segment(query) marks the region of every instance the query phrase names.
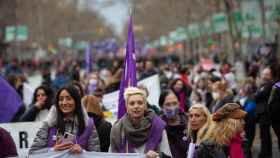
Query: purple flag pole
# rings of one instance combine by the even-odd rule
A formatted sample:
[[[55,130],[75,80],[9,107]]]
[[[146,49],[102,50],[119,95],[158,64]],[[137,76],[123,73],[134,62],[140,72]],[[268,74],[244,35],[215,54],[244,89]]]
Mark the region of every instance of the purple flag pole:
[[[119,94],[118,111],[118,119],[120,119],[126,112],[125,102],[124,97],[124,92],[127,87],[134,86],[134,87],[137,86],[136,73],[136,64],[135,49],[135,45],[133,29],[133,25],[132,16],[130,16],[130,18],[128,28],[128,33],[126,49],[126,53],[124,63],[124,67],[122,75],[122,77],[119,90]]]
[[[85,56],[86,70],[86,74],[88,75],[92,70],[92,55],[91,48],[91,44],[89,43],[90,44],[86,47],[85,52]]]
[[[22,101],[20,97],[14,88],[0,75],[0,123],[6,123],[10,122],[13,117],[17,112],[19,108],[22,104]]]

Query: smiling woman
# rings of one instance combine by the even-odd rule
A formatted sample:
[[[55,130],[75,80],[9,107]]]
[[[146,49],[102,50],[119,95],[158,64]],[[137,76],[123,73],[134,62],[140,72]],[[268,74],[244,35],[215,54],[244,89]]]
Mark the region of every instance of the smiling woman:
[[[42,148],[52,148],[57,151],[69,149],[73,153],[81,153],[83,149],[90,151],[100,151],[99,141],[96,129],[94,123],[92,119],[88,117],[86,111],[81,104],[81,98],[79,93],[77,89],[72,85],[61,88],[57,93],[55,105],[52,107],[47,118],[47,121],[43,122],[43,126],[39,130],[29,152],[31,154]]]
[[[165,129],[165,123],[154,113],[147,108],[146,93],[142,90],[134,87],[130,87],[125,90],[124,96],[127,110],[127,114],[125,115],[113,125],[111,132],[111,137],[110,151],[118,153],[145,153],[148,158],[156,158],[160,156],[160,155],[171,156],[169,145]]]

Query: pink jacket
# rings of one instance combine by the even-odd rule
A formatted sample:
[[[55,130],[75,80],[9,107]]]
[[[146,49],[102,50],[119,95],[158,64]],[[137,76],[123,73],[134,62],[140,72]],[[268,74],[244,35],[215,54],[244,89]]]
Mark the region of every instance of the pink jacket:
[[[240,133],[238,134],[232,139],[230,144],[229,145],[229,154],[230,158],[244,158],[244,151],[243,153],[242,145],[243,141],[241,136]]]

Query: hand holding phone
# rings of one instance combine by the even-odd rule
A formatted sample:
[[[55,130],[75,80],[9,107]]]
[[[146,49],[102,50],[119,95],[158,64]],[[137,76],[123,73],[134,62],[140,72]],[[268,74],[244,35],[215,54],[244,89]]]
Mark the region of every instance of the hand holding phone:
[[[72,148],[74,144],[72,142],[64,143],[63,143],[61,139],[59,140],[58,140],[54,146],[54,150],[56,151],[60,151]]]
[[[63,137],[62,138],[62,143],[66,143],[64,144],[70,143],[74,143],[72,144],[76,143],[76,136],[68,132],[65,132]]]

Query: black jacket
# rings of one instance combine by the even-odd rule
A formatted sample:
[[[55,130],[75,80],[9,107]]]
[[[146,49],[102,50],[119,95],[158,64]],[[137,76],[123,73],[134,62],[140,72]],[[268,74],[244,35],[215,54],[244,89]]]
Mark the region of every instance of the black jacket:
[[[200,144],[196,150],[195,155],[196,158],[227,158],[227,154],[226,153],[227,147],[220,147],[213,143],[206,141]]]
[[[28,122],[35,121],[37,114],[39,114],[40,110],[41,109],[38,109],[35,105],[31,104],[27,110],[22,116],[20,119],[21,122]]]
[[[271,91],[270,96],[268,103],[268,110],[270,118],[272,122],[278,122],[280,125],[280,116],[279,118],[280,110],[280,87],[279,87],[275,85],[274,85]]]
[[[101,152],[108,152],[110,144],[110,135],[112,126],[110,122],[108,122],[103,118],[93,113],[88,113],[88,115],[94,119],[94,122],[96,127],[100,142],[100,146]]]
[[[267,111],[267,106],[270,95],[270,93],[272,89],[273,83],[271,82],[267,82],[269,83],[262,84],[259,88],[255,94],[254,98],[256,102],[256,113],[257,115],[266,113]]]
[[[185,158],[187,153],[188,147],[187,136],[186,138],[187,132],[186,134],[187,128],[187,121],[188,123],[187,116],[182,112],[179,113],[180,119],[180,124],[175,126],[166,125],[166,130],[170,148],[172,155],[173,158]],[[166,122],[167,122],[167,118],[163,115],[160,117]]]

